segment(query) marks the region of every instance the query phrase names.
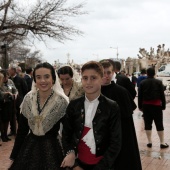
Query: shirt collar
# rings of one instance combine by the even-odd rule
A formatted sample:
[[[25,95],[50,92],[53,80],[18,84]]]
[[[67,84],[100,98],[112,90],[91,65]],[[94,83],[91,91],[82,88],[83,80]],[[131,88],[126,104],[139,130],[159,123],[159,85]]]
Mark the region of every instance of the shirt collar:
[[[86,94],[85,96],[85,101],[89,103],[93,103],[97,102],[100,95],[98,97],[91,101],[86,97]]]

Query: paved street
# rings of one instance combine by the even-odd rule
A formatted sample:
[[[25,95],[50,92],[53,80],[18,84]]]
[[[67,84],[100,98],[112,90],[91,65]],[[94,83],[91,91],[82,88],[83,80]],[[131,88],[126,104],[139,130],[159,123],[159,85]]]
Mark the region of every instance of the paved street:
[[[160,149],[158,136],[155,129],[155,126],[153,126],[153,136],[152,134],[153,142],[153,146],[151,149],[146,147],[147,142],[146,137],[144,130],[144,126],[143,119],[141,116],[141,113],[137,108],[134,113],[134,119],[136,130],[139,146],[142,164],[143,170],[170,170],[170,148],[166,149]],[[8,158],[9,158],[10,153],[13,146],[14,139],[12,139],[12,141],[4,143],[2,143],[2,145],[0,148],[0,170],[7,170],[9,166],[10,162]],[[167,106],[166,110],[164,112],[164,118],[165,136],[165,143],[166,141],[169,145],[170,143],[170,103],[168,103]],[[134,100],[137,100],[137,96],[136,99]],[[130,152],[129,155],[130,157]]]

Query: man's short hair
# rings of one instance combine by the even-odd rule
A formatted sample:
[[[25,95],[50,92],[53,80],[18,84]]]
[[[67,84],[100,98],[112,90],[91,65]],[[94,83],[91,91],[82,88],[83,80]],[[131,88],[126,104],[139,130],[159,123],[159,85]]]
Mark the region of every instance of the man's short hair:
[[[141,72],[141,74],[146,74],[146,69],[142,69]]]
[[[111,63],[107,60],[101,60],[100,63],[103,67],[104,69],[107,68],[112,67],[112,71],[113,69],[113,67]]]
[[[30,74],[33,70],[32,67],[28,67],[25,69],[26,73],[26,74]]]
[[[147,69],[147,76],[150,77],[154,77],[155,73],[155,69],[151,67]]]
[[[104,71],[102,65],[98,62],[94,61],[90,61],[86,63],[82,66],[81,70],[81,74],[82,73],[86,70],[92,69],[96,71],[102,78],[104,74]]]
[[[114,61],[115,70],[116,70],[120,71],[121,69],[121,63],[118,61]]]

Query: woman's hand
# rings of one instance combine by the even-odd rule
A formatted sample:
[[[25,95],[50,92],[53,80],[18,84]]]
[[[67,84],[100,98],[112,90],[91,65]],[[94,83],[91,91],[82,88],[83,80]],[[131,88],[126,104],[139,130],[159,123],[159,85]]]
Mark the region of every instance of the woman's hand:
[[[72,152],[70,153],[66,156],[61,164],[61,167],[65,168],[66,167],[71,167],[75,164],[75,160],[76,156],[75,158],[75,153]]]

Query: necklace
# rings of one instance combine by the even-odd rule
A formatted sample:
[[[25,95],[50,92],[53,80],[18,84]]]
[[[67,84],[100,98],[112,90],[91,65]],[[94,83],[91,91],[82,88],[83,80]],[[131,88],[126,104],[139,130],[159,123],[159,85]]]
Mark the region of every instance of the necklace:
[[[51,97],[54,93],[54,91],[51,92],[51,93],[44,103],[42,107],[41,108],[40,99],[39,92],[38,90],[37,98],[38,108],[39,114],[40,114],[48,102]]]
[[[73,84],[70,88],[64,88],[62,84],[62,87],[67,97],[68,96],[69,98],[72,88],[73,88]],[[66,94],[66,90],[67,92],[69,94]]]

